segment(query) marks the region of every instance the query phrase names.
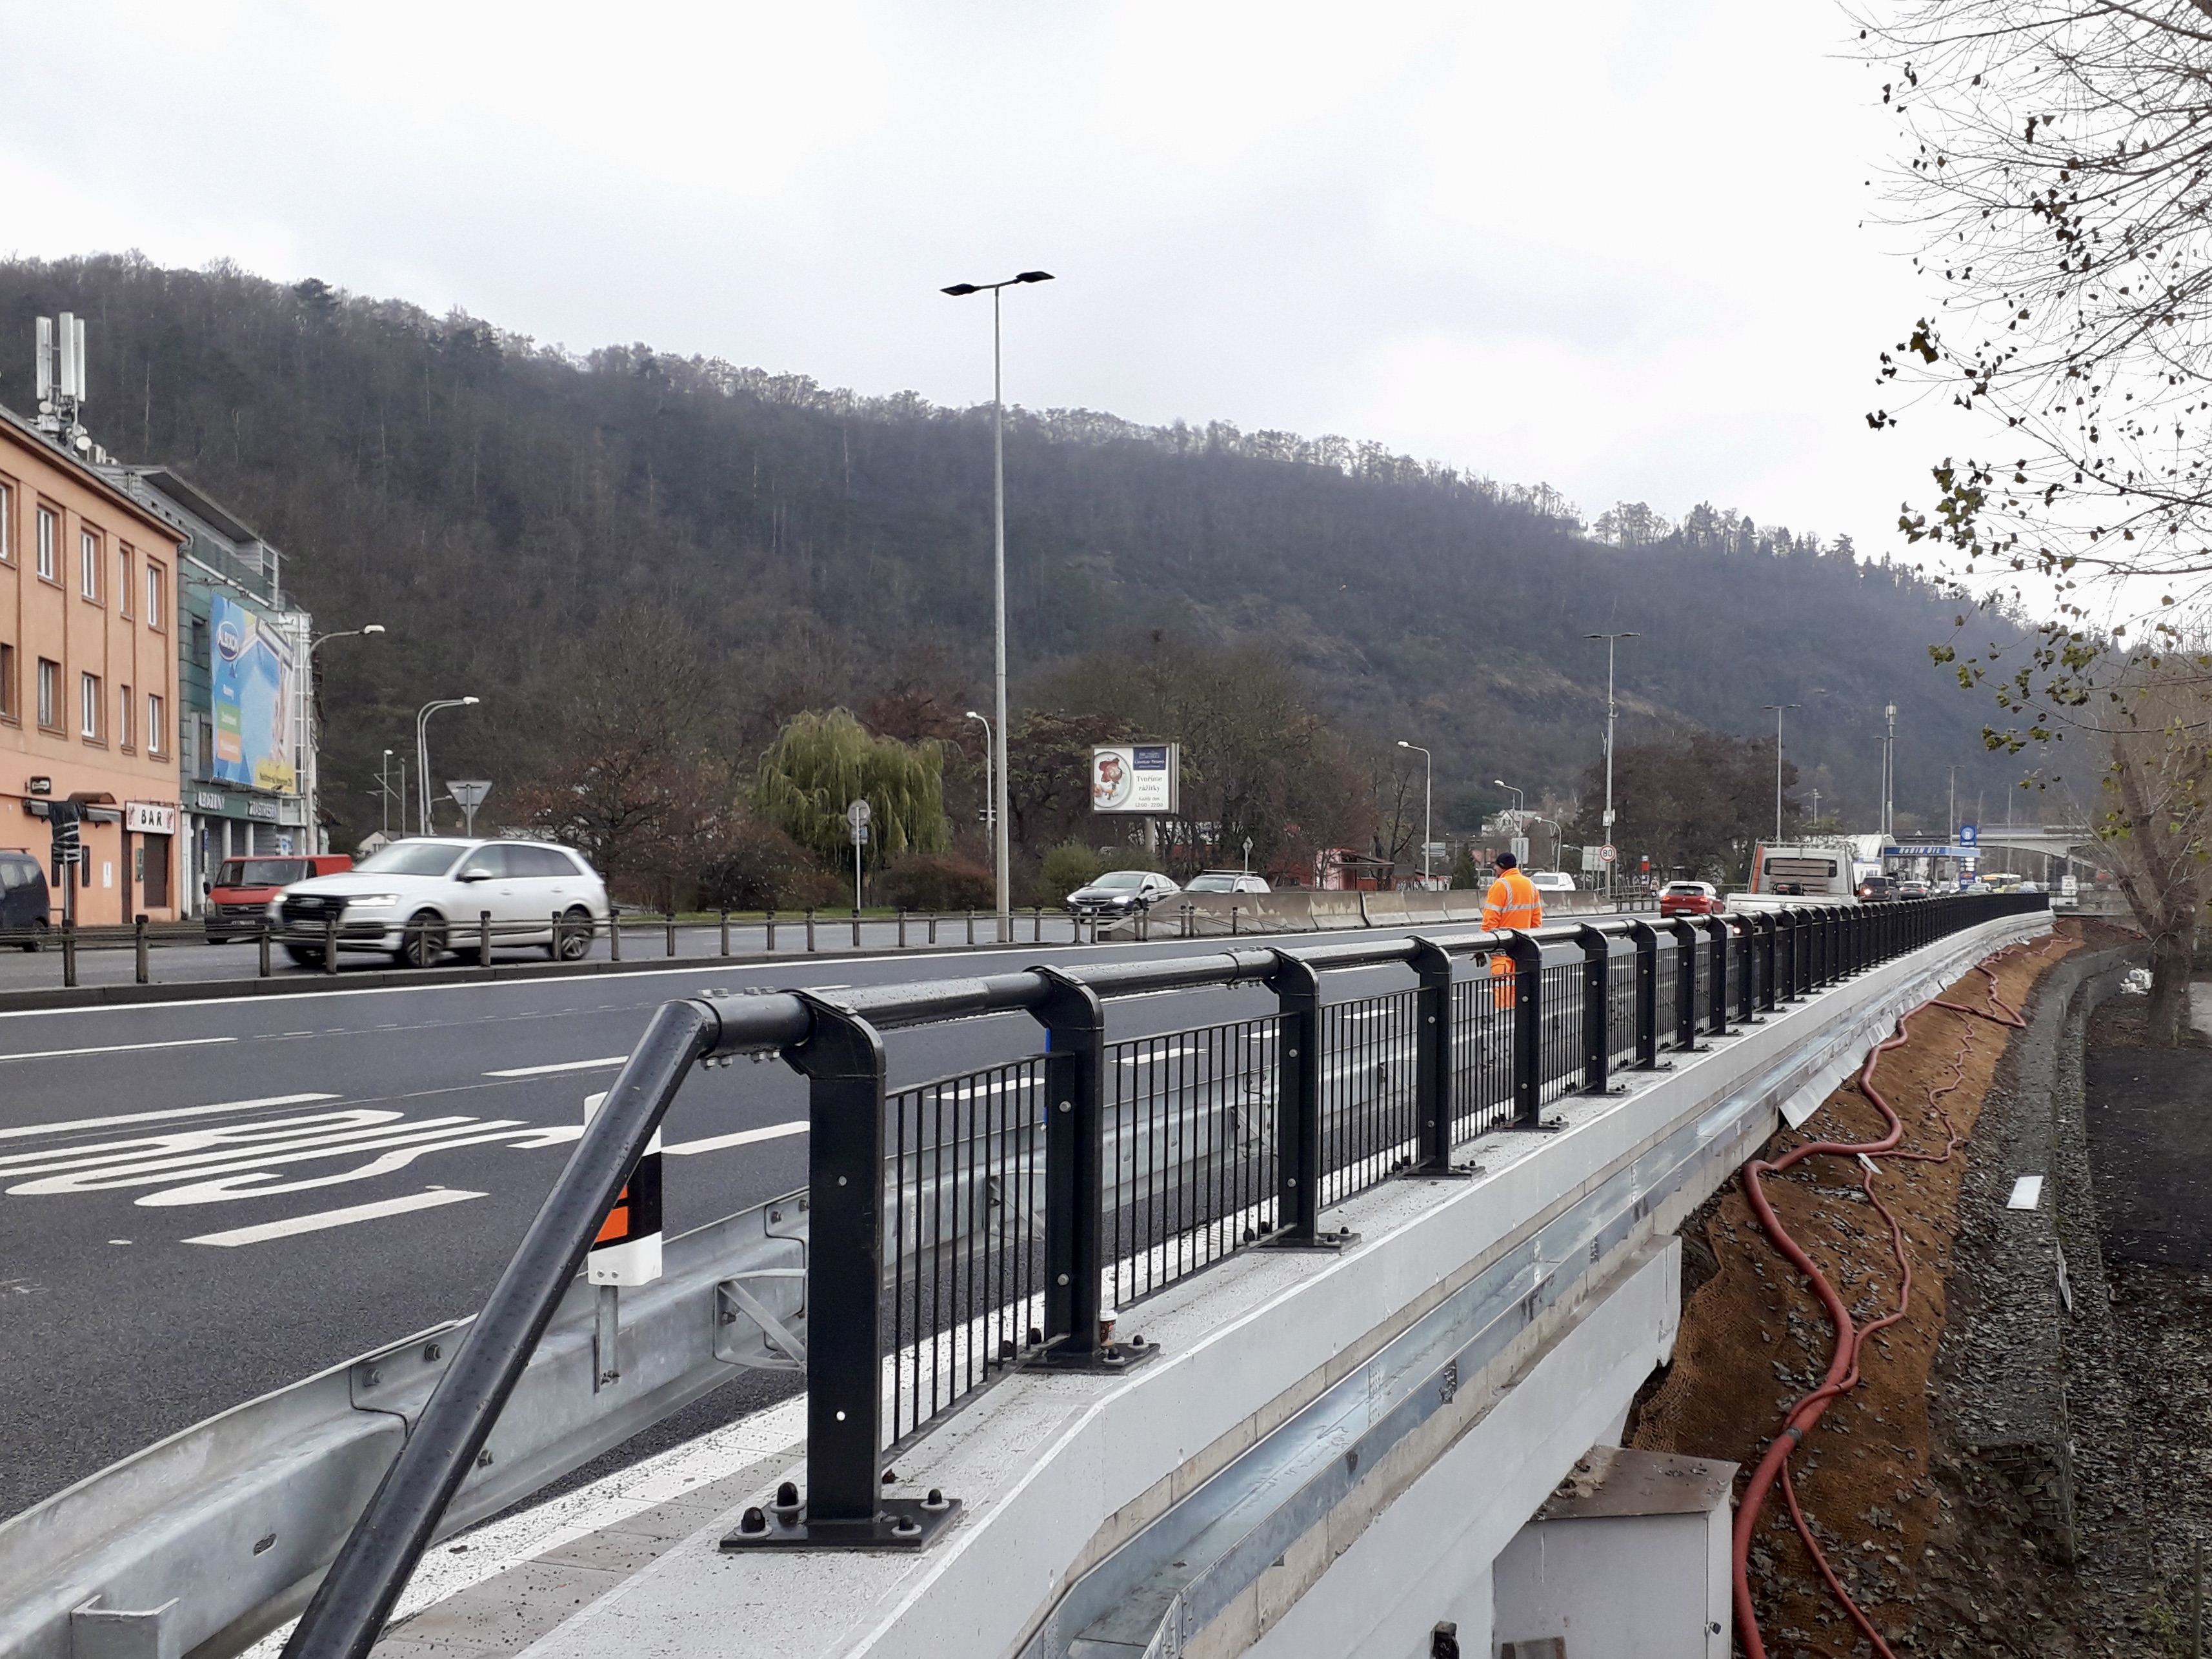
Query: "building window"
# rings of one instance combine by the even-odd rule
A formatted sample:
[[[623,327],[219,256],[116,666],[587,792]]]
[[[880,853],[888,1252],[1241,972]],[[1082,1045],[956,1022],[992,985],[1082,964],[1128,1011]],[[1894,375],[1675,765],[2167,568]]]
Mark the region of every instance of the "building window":
[[[86,599],[96,601],[99,598],[100,548],[98,538],[92,532],[81,532],[80,585],[82,596]]]
[[[132,590],[131,577],[131,550],[126,545],[118,544],[118,585],[116,589],[120,613],[126,617],[130,617]]]
[[[0,563],[13,563],[15,556],[13,536],[13,486],[0,483]]]
[[[0,717],[14,720],[21,719],[15,689],[15,648],[10,644],[0,643]]]
[[[56,572],[58,535],[58,516],[53,510],[42,506],[37,511],[37,575],[49,580],[57,580]]]
[[[149,628],[156,631],[165,631],[167,613],[164,607],[165,573],[162,567],[149,560],[145,566],[146,620]]]
[[[118,700],[118,722],[117,735],[118,745],[128,750],[132,742],[132,703],[131,689],[127,684],[119,687]]]
[[[40,658],[37,665],[37,724],[43,728],[54,729],[58,728],[58,684],[60,667],[58,662]]]
[[[97,739],[100,736],[100,720],[101,711],[101,694],[100,677],[83,672],[81,676],[81,736],[88,739]]]
[[[149,695],[147,699],[146,745],[149,754],[159,756],[166,751],[167,746],[163,698],[157,695]]]

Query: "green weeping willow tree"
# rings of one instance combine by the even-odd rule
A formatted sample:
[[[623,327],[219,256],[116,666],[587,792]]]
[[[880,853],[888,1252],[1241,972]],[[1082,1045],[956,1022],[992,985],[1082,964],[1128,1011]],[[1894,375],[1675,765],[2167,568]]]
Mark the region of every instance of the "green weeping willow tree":
[[[752,797],[754,814],[772,823],[832,868],[849,865],[851,844],[846,813],[851,801],[866,799],[872,813],[866,860],[872,866],[907,853],[940,853],[948,849],[951,836],[943,805],[943,750],[934,739],[911,745],[868,732],[852,714],[842,708],[799,714],[787,724],[763,757]]]

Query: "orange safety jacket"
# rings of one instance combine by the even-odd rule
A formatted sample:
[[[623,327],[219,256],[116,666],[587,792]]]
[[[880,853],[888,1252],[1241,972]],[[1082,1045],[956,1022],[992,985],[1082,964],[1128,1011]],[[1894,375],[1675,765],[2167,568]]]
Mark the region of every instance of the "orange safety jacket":
[[[1493,882],[1486,894],[1483,916],[1483,927],[1488,931],[1532,930],[1543,926],[1543,909],[1540,895],[1528,878],[1518,867],[1503,872]],[[1493,1006],[1503,1009],[1515,1006],[1512,957],[1500,953],[1491,959],[1491,975],[1502,982],[1493,987]]]

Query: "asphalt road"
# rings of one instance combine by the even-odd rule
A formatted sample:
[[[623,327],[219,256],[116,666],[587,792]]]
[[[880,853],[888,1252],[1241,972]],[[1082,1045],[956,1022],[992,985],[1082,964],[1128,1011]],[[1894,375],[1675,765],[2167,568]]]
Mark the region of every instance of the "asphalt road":
[[[605,1085],[661,1002],[708,988],[837,988],[1071,963],[1212,951],[1221,941],[835,958],[760,966],[702,963],[648,973],[386,990],[307,979],[298,994],[0,1016],[0,1415],[10,1451],[0,1462],[0,1515],[10,1514],[139,1448],[222,1409],[479,1305],[580,1133],[582,1097]],[[696,1073],[665,1126],[666,1230],[685,1231],[804,1184],[805,1097],[800,1079],[769,1063]],[[1025,1016],[1010,1015],[887,1038],[894,1083],[916,1082],[1036,1052],[1039,1029]],[[1245,989],[1135,998],[1109,1005],[1115,1036],[1159,1034],[1272,1011],[1271,996]],[[1362,997],[1413,981],[1395,969],[1334,975],[1324,981],[1331,998]]]

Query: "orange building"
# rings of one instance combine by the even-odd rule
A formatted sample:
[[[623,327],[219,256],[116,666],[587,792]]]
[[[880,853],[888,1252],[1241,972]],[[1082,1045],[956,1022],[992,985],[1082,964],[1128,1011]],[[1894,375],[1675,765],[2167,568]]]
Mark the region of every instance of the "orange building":
[[[178,815],[176,586],[179,534],[14,412],[0,407],[0,846],[33,851],[52,875],[46,803],[74,799],[84,805],[84,862],[76,870],[73,896],[53,883],[53,921],[71,896],[79,926],[173,918],[180,914],[175,842]]]

